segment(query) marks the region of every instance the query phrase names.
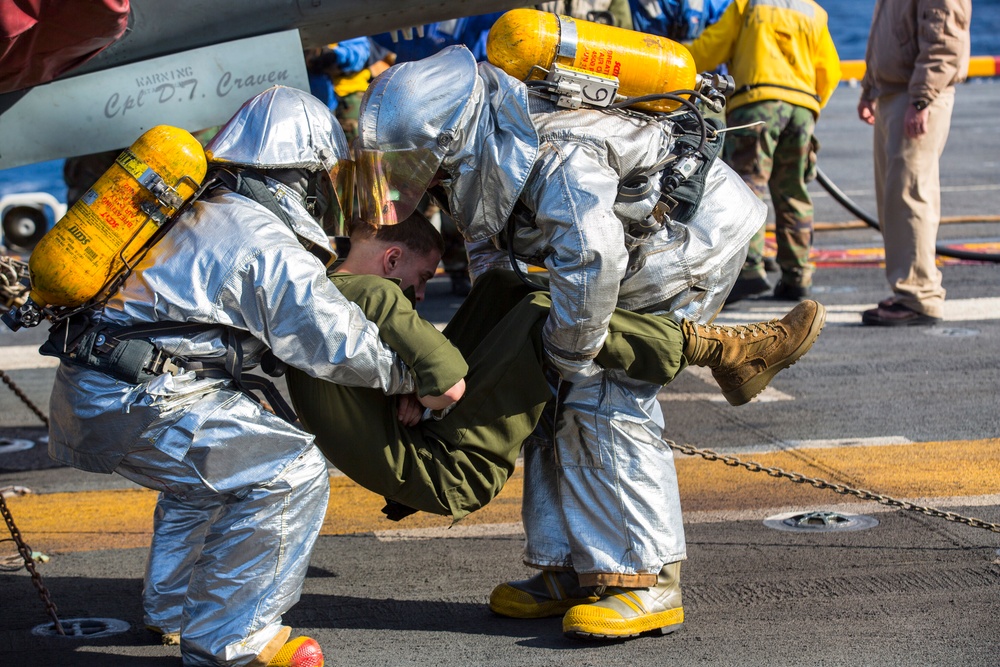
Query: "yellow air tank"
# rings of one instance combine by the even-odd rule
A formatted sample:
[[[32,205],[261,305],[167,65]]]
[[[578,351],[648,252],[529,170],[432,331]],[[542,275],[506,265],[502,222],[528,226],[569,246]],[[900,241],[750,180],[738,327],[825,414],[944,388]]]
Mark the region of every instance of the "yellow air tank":
[[[487,54],[489,62],[516,78],[523,80],[544,78],[544,73],[531,69],[536,65],[547,70],[555,63],[606,76],[615,76],[619,81],[619,95],[630,97],[694,88],[696,81],[695,64],[690,52],[681,44],[662,37],[531,9],[515,9],[502,14],[488,33]],[[681,104],[670,100],[658,100],[651,102],[636,104],[636,108],[662,112],[673,111]]]
[[[39,242],[30,256],[29,265],[31,286],[30,299],[41,306],[73,307],[84,304],[97,295],[123,269],[122,256],[131,263],[161,225],[192,196],[205,176],[207,168],[205,153],[200,143],[186,130],[168,126],[156,126],[147,131],[118,157],[116,161]]]

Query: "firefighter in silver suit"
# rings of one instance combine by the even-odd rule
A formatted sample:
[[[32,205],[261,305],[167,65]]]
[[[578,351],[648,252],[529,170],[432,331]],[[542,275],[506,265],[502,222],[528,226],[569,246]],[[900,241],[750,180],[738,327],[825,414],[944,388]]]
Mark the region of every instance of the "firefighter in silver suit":
[[[206,146],[211,167],[224,167],[229,179],[208,190],[148,253],[105,307],[92,315],[93,326],[107,326],[109,334],[147,323],[164,327],[149,338],[174,366],[146,381],[130,384],[89,366],[62,362],[51,398],[51,455],[60,462],[88,471],[118,474],[160,493],[143,593],[146,624],[167,636],[179,634],[184,665],[291,665],[289,646],[302,652],[304,637],[289,641],[291,629],[281,624],[282,616],[299,598],[308,564],[327,506],[329,483],[325,462],[309,434],[268,410],[239,384],[242,370],[256,366],[265,356],[334,382],[403,394],[413,390],[409,373],[356,305],[343,298],[326,277],[324,260],[335,256],[319,219],[336,198],[335,181],[343,181],[352,167],[342,129],[322,103],[301,91],[277,86],[250,99]],[[243,177],[266,189],[259,202],[242,193],[235,183]],[[203,373],[204,368],[227,369],[229,373]]]
[[[523,518],[527,539],[523,561],[542,572],[527,580],[501,584],[492,592],[491,609],[505,615],[526,618],[564,614],[563,632],[574,637],[618,637],[676,629],[683,619],[678,574],[686,549],[673,456],[663,439],[664,421],[656,396],[660,388],[599,367],[593,360],[604,341],[611,312],[616,306],[638,312],[667,313],[679,320],[705,324],[716,315],[740,270],[750,238],[764,221],[765,208],[736,174],[718,159],[708,169],[702,201],[689,221],[652,220],[660,185],[655,179],[645,199],[618,202],[619,183],[662,162],[675,144],[675,129],[667,119],[615,111],[557,109],[551,100],[530,94],[526,85],[487,63],[477,65],[469,51],[454,46],[428,59],[397,65],[371,83],[363,103],[355,155],[363,217],[389,223],[405,215],[428,186],[443,199],[470,246],[473,276],[496,266],[512,266],[502,245],[511,244],[516,260],[548,269],[553,306],[542,333],[547,359],[560,378],[554,442],[526,444]]]

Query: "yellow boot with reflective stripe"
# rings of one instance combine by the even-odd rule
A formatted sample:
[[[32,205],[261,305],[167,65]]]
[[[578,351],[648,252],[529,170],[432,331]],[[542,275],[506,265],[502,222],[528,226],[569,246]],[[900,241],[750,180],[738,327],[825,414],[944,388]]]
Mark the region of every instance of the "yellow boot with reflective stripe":
[[[324,667],[324,657],[318,642],[310,637],[300,636],[285,643],[275,656],[268,663],[268,667]]]
[[[324,667],[324,657],[318,642],[310,637],[302,636],[289,640],[292,629],[286,626],[282,626],[279,631],[264,648],[256,658],[248,664],[248,667]]]
[[[541,618],[561,615],[574,606],[596,601],[600,598],[592,593],[592,589],[581,587],[575,572],[551,571],[543,571],[528,579],[500,584],[491,593],[489,607],[494,613],[513,618]]]
[[[161,628],[147,624],[146,629],[159,636],[162,644],[170,646],[180,644],[180,631],[166,631]]]
[[[628,588],[608,587],[600,600],[594,603],[575,606],[568,610],[563,619],[563,632],[567,637],[587,639],[615,639],[631,637],[650,632],[668,634],[680,628],[684,619],[679,581],[680,561],[664,566],[657,578],[656,586],[648,588]]]

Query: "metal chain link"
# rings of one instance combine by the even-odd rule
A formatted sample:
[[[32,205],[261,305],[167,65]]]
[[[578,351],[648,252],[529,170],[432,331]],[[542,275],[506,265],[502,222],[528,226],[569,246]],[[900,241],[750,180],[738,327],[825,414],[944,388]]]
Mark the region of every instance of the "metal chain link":
[[[0,493],[0,509],[15,544],[35,587],[58,634],[63,636],[66,634],[58,617],[56,607],[43,583],[32,558],[32,551],[24,541],[13,519],[2,493]],[[0,293],[6,305],[11,305],[25,290],[18,284],[18,280],[24,272],[20,262],[4,258],[6,261],[0,262]],[[5,371],[0,370],[0,378],[27,407],[48,427],[49,421],[47,417],[14,382]]]
[[[990,523],[980,519],[963,516],[953,512],[948,512],[934,508],[921,506],[867,490],[854,488],[841,484],[833,483],[823,479],[808,477],[799,473],[789,472],[777,467],[768,467],[752,461],[745,462],[735,456],[721,455],[711,450],[697,448],[691,445],[680,445],[667,441],[671,448],[684,454],[693,456],[697,455],[709,461],[720,461],[731,467],[741,467],[752,472],[763,472],[774,478],[784,478],[798,484],[809,484],[815,488],[831,490],[838,494],[855,496],[861,499],[875,501],[881,504],[919,513],[959,523],[1000,533],[1000,524]]]
[[[47,427],[49,423],[48,418],[13,381],[5,371],[0,370],[0,378],[21,400]]]
[[[31,556],[32,552],[23,539],[15,524],[2,493],[0,493],[0,513],[2,513],[19,552],[25,563],[25,567],[31,575],[32,582],[36,588],[57,631],[61,635],[66,635],[57,615],[57,609],[51,598],[47,589],[41,581],[41,576],[36,570],[34,562]]]
[[[27,283],[29,274],[28,263],[7,255],[2,255],[0,259],[0,305],[6,310],[23,302],[24,297],[28,291]]]

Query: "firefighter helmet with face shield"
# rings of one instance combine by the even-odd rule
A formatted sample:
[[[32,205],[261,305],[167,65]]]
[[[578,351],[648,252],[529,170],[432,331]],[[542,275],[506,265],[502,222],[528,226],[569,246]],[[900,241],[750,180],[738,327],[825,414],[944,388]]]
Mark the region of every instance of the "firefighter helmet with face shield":
[[[275,86],[248,100],[206,146],[206,153],[211,164],[249,167],[260,170],[301,170],[312,176],[320,176],[319,183],[326,192],[320,190],[315,194],[327,200],[327,209],[334,200],[346,219],[350,220],[353,201],[354,167],[342,128],[324,104],[309,94],[294,88]]]
[[[359,116],[359,135],[353,147],[357,168],[359,213],[362,219],[375,226],[395,224],[411,214],[440,169],[446,157],[462,145],[475,112],[475,91],[482,88],[477,75],[476,61],[467,49],[452,47],[429,58],[395,65],[372,82],[363,99]]]

